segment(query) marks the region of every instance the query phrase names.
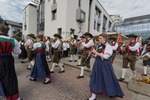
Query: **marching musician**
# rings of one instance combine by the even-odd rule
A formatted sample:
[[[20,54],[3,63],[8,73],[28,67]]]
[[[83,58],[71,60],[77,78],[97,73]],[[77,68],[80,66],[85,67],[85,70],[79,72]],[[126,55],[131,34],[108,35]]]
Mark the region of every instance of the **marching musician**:
[[[116,56],[116,52],[118,47],[118,43],[115,41],[118,39],[111,37],[113,38],[110,38],[108,39],[111,46],[112,46],[113,52],[112,57],[111,55],[110,60],[113,64],[113,62]]]
[[[33,45],[35,41],[36,38],[34,34],[30,33],[32,34],[28,34],[27,37],[28,38],[24,45],[25,45],[25,46],[27,50],[28,59],[29,65],[27,68],[29,70],[31,70],[31,66],[33,66],[33,64],[32,63],[35,56],[34,50],[33,49]]]
[[[149,65],[150,67],[150,58],[148,59],[143,59],[144,73],[143,72],[142,76],[147,76],[147,69]],[[146,40],[148,40],[148,45],[147,43],[144,47],[144,51],[145,49],[144,54],[145,54],[149,52],[150,52],[150,37]]]
[[[47,84],[50,83],[50,79],[51,77],[50,72],[46,59],[45,52],[49,50],[49,49],[44,42],[45,42],[45,37],[41,35],[38,35],[36,41],[38,42],[34,43],[33,48],[35,50],[36,54],[35,62],[31,72],[30,79],[32,81],[36,81],[36,79],[45,79],[45,82],[44,80],[43,84]]]
[[[81,71],[79,76],[77,76],[78,79],[83,78],[84,78],[84,66],[87,66],[87,68],[90,68],[90,57],[87,59],[88,56],[91,51],[94,44],[92,37],[93,39],[93,35],[87,32],[83,35],[85,35],[85,41],[83,42],[82,38],[79,43],[80,45],[80,43],[84,46],[83,53],[81,57]],[[85,62],[86,60],[86,64]]]
[[[72,62],[74,59],[74,62],[78,61],[76,59],[76,55],[77,45],[76,47],[77,42],[75,38],[73,37],[75,36],[71,36],[70,45],[70,52],[71,56],[69,62]]]
[[[58,73],[64,73],[65,71],[63,67],[63,64],[59,61],[61,60],[62,48],[62,43],[61,39],[62,37],[58,34],[54,34],[53,36],[55,37],[55,41],[52,45],[52,46],[54,50],[54,54],[52,67],[50,71],[52,73],[54,73],[54,67],[58,64],[61,69]]]
[[[120,79],[119,80],[119,81],[123,81],[125,78],[126,71],[128,67],[129,62],[130,63],[130,67],[133,73],[133,77],[136,77],[136,70],[135,66],[137,58],[138,52],[139,46],[140,48],[140,43],[136,41],[136,39],[137,35],[131,34],[127,35],[125,35],[129,38],[130,42],[131,43],[127,44],[126,45],[125,51],[123,51],[123,62],[122,75]]]

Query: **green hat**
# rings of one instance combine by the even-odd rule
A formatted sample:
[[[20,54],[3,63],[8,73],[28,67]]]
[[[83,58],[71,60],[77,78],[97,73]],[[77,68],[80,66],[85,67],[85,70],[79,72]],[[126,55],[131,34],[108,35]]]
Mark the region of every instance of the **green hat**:
[[[85,37],[84,33],[81,37],[80,35],[80,38],[85,38]]]
[[[91,38],[93,38],[93,35],[88,32],[87,32],[83,35],[88,36]]]
[[[36,39],[35,35],[31,33],[27,35],[29,37],[33,39]]]
[[[62,37],[61,38],[60,34],[55,34],[52,36],[57,37],[61,39]]]
[[[128,37],[135,37],[136,39],[137,35],[133,34],[125,35]]]

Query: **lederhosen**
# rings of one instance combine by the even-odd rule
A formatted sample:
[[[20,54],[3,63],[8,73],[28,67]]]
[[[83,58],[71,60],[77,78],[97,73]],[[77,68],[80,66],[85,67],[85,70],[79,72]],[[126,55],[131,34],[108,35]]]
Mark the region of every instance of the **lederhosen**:
[[[114,60],[116,56],[116,50],[113,50],[113,53],[111,57],[109,58],[112,63],[113,63]],[[114,46],[116,45],[116,42],[113,42],[109,45]]]
[[[27,48],[28,60],[29,62],[33,60],[35,57],[35,53],[33,49],[33,44],[35,42],[31,43],[28,45]],[[32,45],[32,46],[31,49],[29,45]],[[32,39],[32,41],[33,41],[33,40]]]
[[[145,66],[150,65],[150,59],[146,60],[143,60],[143,65]],[[150,43],[146,45],[146,52],[150,52]]]
[[[74,43],[75,39],[74,41],[74,39],[71,41],[73,44],[70,45],[71,50],[70,51],[71,56],[72,55],[76,55],[76,52],[77,48],[75,44]]]
[[[17,100],[19,98],[18,83],[18,82],[15,70],[14,59],[12,55],[12,51],[14,47],[15,43],[16,42],[12,39],[1,38],[0,36],[0,81],[1,81],[4,92],[5,95],[7,100]]]
[[[128,48],[127,47],[124,53],[123,51],[123,68],[128,68],[128,64],[130,61],[130,66],[132,71],[136,70],[135,69],[135,66],[137,58],[138,50],[134,51],[132,51]],[[133,46],[137,43],[135,40],[134,42],[130,42],[129,46]]]
[[[45,51],[45,47],[44,43],[41,43],[41,47],[37,48],[36,53],[35,63],[31,72],[31,77],[35,79],[38,78],[43,79],[47,77],[50,78],[51,77],[49,68],[48,67],[47,61],[46,60]]]
[[[92,46],[88,48],[84,47],[83,52],[81,56],[81,66],[87,66],[87,68],[90,68],[90,62],[91,56],[89,56],[90,51],[91,53],[92,47]],[[90,39],[85,42],[87,44],[91,39]],[[88,56],[88,60],[87,58]]]
[[[62,41],[60,39],[60,43],[61,42],[57,48],[53,48],[54,50],[53,64],[54,63],[59,63],[59,62],[61,59],[62,46]]]

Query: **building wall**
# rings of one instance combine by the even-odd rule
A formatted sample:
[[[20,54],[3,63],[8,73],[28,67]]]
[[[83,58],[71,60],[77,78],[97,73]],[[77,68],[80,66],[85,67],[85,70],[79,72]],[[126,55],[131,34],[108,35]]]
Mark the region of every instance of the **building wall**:
[[[105,15],[107,19],[106,27],[106,31],[111,31],[113,26],[113,22],[109,15],[108,14],[105,10],[100,4],[98,1],[99,0],[93,0],[91,7],[91,13],[90,18],[91,16],[90,21],[90,32],[94,35],[98,35],[103,32],[102,27],[103,29],[103,16]],[[96,14],[95,9],[96,5],[97,7],[101,12],[100,19],[99,20],[101,24],[100,25],[100,30],[98,31],[94,30],[94,26],[95,14]],[[112,24],[110,30],[108,26],[109,26],[109,20]]]
[[[37,8],[36,7],[29,4],[23,11],[23,35],[26,36],[28,34],[32,33],[36,35],[37,35]],[[26,31],[25,28],[25,24],[26,26]]]
[[[57,9],[56,20],[52,20],[52,15],[51,8],[53,4],[53,0],[46,0],[45,3],[45,31],[44,35],[47,36],[54,37],[52,36],[56,33],[58,33],[58,28],[61,28],[63,33],[64,32],[66,31],[66,24],[67,16],[66,18],[67,12],[67,0],[56,0],[57,5]]]
[[[20,30],[20,32],[22,32],[22,28],[20,27],[15,26],[11,25],[9,25],[9,27],[10,29],[8,33],[11,38],[13,35],[13,31]]]

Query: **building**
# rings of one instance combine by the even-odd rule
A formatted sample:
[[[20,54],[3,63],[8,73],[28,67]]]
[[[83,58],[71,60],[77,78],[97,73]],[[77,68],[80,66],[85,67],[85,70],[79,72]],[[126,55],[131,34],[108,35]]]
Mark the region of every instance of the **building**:
[[[134,34],[138,35],[138,34],[142,33],[143,40],[144,42],[146,38],[150,37],[150,14],[148,15],[139,16],[135,17],[127,18],[121,23],[116,26],[115,25],[115,30],[118,32],[120,32],[125,35],[130,34]]]
[[[38,10],[36,5],[30,3],[30,4],[27,5],[23,10],[23,35],[26,36],[26,35],[31,33],[36,34],[37,34],[37,12]]]
[[[99,2],[98,0],[41,0],[39,5],[38,8],[38,20],[37,24],[38,34],[43,34],[46,36],[54,37],[52,36],[56,33],[62,34],[61,35],[65,41],[66,40],[69,39],[71,34],[77,35],[76,36],[78,39],[83,33],[88,32],[92,33],[94,35],[98,35],[103,32],[105,32],[112,31],[113,25],[113,21],[110,17],[109,15]]]
[[[116,15],[110,15],[111,19],[113,20],[114,24],[117,24],[122,22],[122,19],[120,15],[118,14]]]

